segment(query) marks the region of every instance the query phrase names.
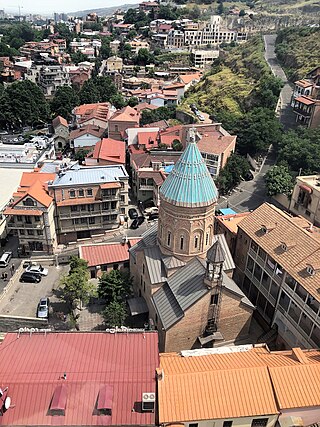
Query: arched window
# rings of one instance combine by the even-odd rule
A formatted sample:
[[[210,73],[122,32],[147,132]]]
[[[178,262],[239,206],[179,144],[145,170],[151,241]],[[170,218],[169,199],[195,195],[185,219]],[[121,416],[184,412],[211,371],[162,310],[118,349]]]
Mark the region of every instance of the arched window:
[[[168,232],[167,237],[167,245],[170,246],[171,244],[171,232]]]
[[[34,200],[31,198],[29,197],[25,199],[23,203],[25,206],[34,206],[35,204]]]
[[[199,236],[196,235],[194,238],[194,248],[197,249],[199,244]]]
[[[208,231],[206,234],[206,247],[209,243],[209,235],[210,235]]]
[[[184,248],[184,237],[182,236],[180,236],[180,250],[183,250]]]

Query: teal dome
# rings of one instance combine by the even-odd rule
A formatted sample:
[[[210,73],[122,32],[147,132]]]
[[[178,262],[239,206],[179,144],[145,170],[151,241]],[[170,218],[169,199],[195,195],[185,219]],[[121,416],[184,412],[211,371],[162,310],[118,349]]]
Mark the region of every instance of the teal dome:
[[[171,204],[178,206],[193,207],[208,206],[216,202],[218,198],[218,192],[214,182],[208,170],[204,160],[196,144],[193,140],[187,147],[161,187],[160,192],[161,198]]]

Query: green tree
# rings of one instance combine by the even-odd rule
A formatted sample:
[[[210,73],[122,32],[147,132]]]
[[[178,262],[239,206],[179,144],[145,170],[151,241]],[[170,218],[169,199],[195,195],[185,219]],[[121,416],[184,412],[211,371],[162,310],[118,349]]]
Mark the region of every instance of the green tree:
[[[219,193],[223,195],[227,193],[235,187],[240,183],[241,179],[243,179],[250,170],[250,166],[247,160],[243,157],[233,153],[228,159],[225,166],[220,172],[218,178],[216,179],[216,183],[219,189]]]
[[[76,52],[71,54],[71,60],[74,64],[78,65],[80,62],[84,62],[88,61],[88,56],[79,51]]]
[[[154,56],[149,50],[145,48],[140,48],[142,49],[139,49],[138,53],[135,59],[135,64],[145,66],[149,64],[154,62]]]
[[[72,111],[79,104],[80,100],[78,94],[72,87],[66,85],[58,87],[50,106],[51,107],[51,111],[54,116],[59,115],[63,117],[67,120],[70,120]]]
[[[123,108],[126,104],[126,103],[123,97],[120,93],[116,93],[118,94],[113,95],[110,99],[111,104],[118,110],[119,109]]]
[[[183,146],[179,139],[174,139],[172,143],[172,149],[175,151],[181,151],[183,150]]]
[[[175,106],[171,106],[169,107],[159,107],[158,109],[154,110],[146,110],[148,109],[143,110],[141,114],[140,125],[142,126],[146,124],[152,123],[157,121],[170,119],[171,118],[175,118],[176,112],[176,108]]]
[[[110,328],[119,327],[124,325],[124,322],[127,316],[127,313],[125,303],[121,301],[112,301],[106,308],[102,313],[106,326]]]
[[[87,271],[88,267],[88,262],[83,259],[78,257],[79,256],[71,256],[70,259],[70,272],[74,272],[76,270],[81,270]]]
[[[287,167],[279,165],[281,166],[274,166],[268,170],[265,176],[266,187],[268,196],[274,196],[278,194],[284,194],[288,196],[291,195],[293,187],[293,180],[291,175]]]
[[[130,277],[126,272],[119,270],[112,270],[108,273],[104,273],[99,280],[98,291],[99,297],[105,300],[109,303],[116,300],[124,300],[127,296],[131,294],[132,281]]]
[[[87,104],[99,102],[100,98],[100,94],[98,89],[95,84],[93,77],[92,79],[87,80],[83,85],[81,89],[79,95],[81,105],[82,104]]]
[[[159,10],[157,17],[159,19],[171,20],[175,20],[179,18],[179,14],[177,8],[170,5],[160,5]]]
[[[81,164],[85,161],[84,160],[89,152],[89,150],[82,148],[80,148],[76,153],[74,157],[79,163],[80,164]]]
[[[134,107],[139,104],[139,99],[136,97],[130,97],[128,101],[128,105],[131,107]]]
[[[271,144],[277,144],[281,137],[281,131],[282,129],[278,119],[275,116],[274,111],[267,108],[262,108],[258,107],[251,110],[239,121],[238,128],[238,149],[242,155],[248,153],[251,155],[266,153]]]
[[[63,277],[61,281],[62,291],[62,296],[65,302],[70,305],[71,308],[74,308],[76,303],[79,301],[81,307],[82,303],[86,303],[89,301],[90,297],[94,295],[94,286],[89,281],[89,273],[82,268],[73,270],[69,275]]]
[[[109,58],[112,54],[112,51],[110,47],[110,38],[106,37],[104,37],[101,39],[101,43],[100,54],[101,59],[105,59]]]

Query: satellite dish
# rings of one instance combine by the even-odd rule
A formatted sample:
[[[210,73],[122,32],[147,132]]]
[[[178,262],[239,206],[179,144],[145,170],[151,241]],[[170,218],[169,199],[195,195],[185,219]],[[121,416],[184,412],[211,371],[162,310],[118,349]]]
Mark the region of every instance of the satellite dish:
[[[8,410],[10,408],[11,402],[11,398],[8,396],[7,396],[4,402],[4,406],[5,410]]]

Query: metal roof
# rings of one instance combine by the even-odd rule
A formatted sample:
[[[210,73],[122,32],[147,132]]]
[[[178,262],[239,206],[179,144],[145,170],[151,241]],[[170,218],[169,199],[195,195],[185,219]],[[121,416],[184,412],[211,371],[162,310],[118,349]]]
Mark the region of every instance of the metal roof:
[[[213,235],[213,243],[219,240],[220,243],[225,256],[225,260],[223,266],[223,270],[226,271],[235,269],[235,265],[229,248],[225,238],[224,234]]]
[[[225,260],[225,255],[223,251],[222,246],[219,239],[217,239],[208,251],[207,254],[207,260],[212,263],[215,264],[219,264],[224,262]]]
[[[142,234],[141,238],[142,239],[129,249],[130,256],[131,255],[135,260],[136,253],[137,251],[142,250],[147,247],[154,246],[157,244],[157,232],[158,224],[154,224]]]
[[[191,141],[175,165],[172,171],[168,176],[160,189],[161,198],[174,205],[179,206],[191,207],[206,206],[215,203],[218,197],[218,192],[213,180],[209,173],[204,160],[198,148],[196,143]]]
[[[126,426],[141,425],[148,426],[155,425],[155,413],[149,412],[133,411],[141,401],[143,392],[156,392],[155,370],[159,366],[158,345],[158,337],[156,332],[151,332],[114,334],[103,332],[84,333],[80,332],[72,333],[27,333],[8,333],[0,346],[1,360],[0,372],[1,384],[9,387],[9,394],[15,404],[1,416],[1,425],[48,426],[52,425],[83,426],[101,425]],[[64,413],[54,416],[48,411],[57,387],[61,385],[65,386],[66,402]],[[105,386],[112,389],[112,397],[109,392],[108,400],[111,405],[112,415],[97,415],[95,411],[99,394]],[[65,404],[61,399],[62,395],[57,395],[59,409]]]
[[[68,170],[62,173],[56,177],[53,183],[50,187],[56,187],[94,184],[99,185],[108,182],[112,182],[117,181],[121,179],[128,179],[128,175],[123,165],[95,167],[89,167],[81,168],[83,167],[73,168]]]
[[[197,258],[193,258],[189,263],[182,267],[177,271],[167,280],[167,284],[158,290],[152,297],[154,305],[157,311],[165,329],[169,328],[178,320],[182,317],[184,312],[192,305],[208,292],[208,290],[204,285],[205,268],[201,261]]]
[[[251,308],[255,307],[245,295],[239,287],[234,281],[234,280],[230,278],[227,274],[223,272],[222,275],[222,281],[223,279],[222,286],[224,287],[233,293],[241,298],[241,302]]]
[[[163,255],[160,250],[159,246],[155,245],[157,246],[148,247],[144,249],[145,258],[150,279],[151,284],[163,283],[167,279],[166,274],[162,260]]]

